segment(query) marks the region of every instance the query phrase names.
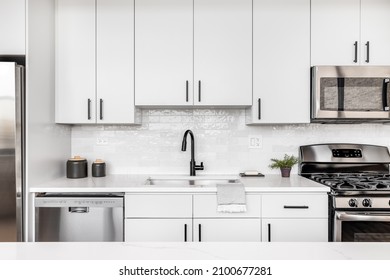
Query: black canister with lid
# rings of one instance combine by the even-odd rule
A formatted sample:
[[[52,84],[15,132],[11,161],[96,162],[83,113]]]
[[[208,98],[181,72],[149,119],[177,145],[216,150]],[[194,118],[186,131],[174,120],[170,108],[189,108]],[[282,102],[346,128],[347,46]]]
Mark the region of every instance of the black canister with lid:
[[[67,166],[66,170],[67,178],[84,178],[88,176],[88,164],[86,159],[79,156],[75,156],[67,161]]]
[[[104,161],[100,159],[97,159],[92,165],[92,177],[102,177],[106,176],[106,165]]]

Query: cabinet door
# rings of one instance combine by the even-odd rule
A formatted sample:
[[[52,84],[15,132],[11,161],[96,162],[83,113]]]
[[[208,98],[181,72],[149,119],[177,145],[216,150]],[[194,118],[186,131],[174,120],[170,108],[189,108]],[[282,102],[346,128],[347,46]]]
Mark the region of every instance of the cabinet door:
[[[128,242],[192,242],[192,219],[125,219],[125,241]]]
[[[135,104],[138,106],[173,106],[177,105],[181,106],[192,105],[193,101],[192,97],[193,89],[193,0],[135,0]]]
[[[359,58],[361,50],[359,47],[360,37],[360,0],[311,0],[311,65],[355,65],[359,63]],[[357,54],[355,54],[355,42],[356,46]]]
[[[193,234],[195,242],[261,242],[261,224],[260,219],[240,219],[230,218],[226,219],[218,218],[213,219],[194,219],[194,223]]]
[[[248,106],[252,105],[252,0],[194,0],[194,103],[196,105]]]
[[[25,53],[25,0],[0,0],[0,55],[24,55]]]
[[[134,20],[134,0],[97,0],[97,103],[97,123],[134,123]]]
[[[324,218],[325,219],[262,219],[262,241],[265,242],[328,242],[328,219]]]
[[[253,105],[250,110],[250,118],[246,123],[310,123],[310,0],[254,0],[253,15]]]
[[[56,97],[55,102],[56,106],[55,110],[57,123],[95,123],[95,80],[95,18],[95,0],[57,0],[56,37]]]
[[[390,1],[386,0],[361,0],[361,64],[380,65],[390,65],[390,34],[387,29],[390,25],[390,19],[389,15],[390,7]]]

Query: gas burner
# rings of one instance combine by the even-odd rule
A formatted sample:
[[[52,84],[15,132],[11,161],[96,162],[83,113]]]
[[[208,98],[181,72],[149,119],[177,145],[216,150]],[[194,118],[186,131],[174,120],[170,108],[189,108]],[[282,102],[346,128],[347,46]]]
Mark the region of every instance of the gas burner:
[[[310,179],[326,185],[330,187],[336,191],[365,191],[386,190],[390,191],[390,175],[380,173],[376,174],[370,173],[344,173],[328,174],[322,173],[320,174],[314,174],[310,176]]]

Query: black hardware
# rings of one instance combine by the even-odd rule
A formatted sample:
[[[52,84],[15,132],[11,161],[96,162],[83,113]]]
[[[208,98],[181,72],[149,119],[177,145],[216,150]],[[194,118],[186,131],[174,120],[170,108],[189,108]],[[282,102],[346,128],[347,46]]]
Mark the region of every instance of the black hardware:
[[[100,120],[103,120],[103,99],[100,99]]]
[[[259,98],[258,101],[258,119],[261,120],[261,98]]]
[[[308,206],[286,206],[286,205],[282,208],[287,209],[307,209],[310,207]]]
[[[184,242],[187,242],[187,224],[184,224]]]
[[[354,46],[354,56],[355,54],[353,62],[356,63],[357,63],[357,57],[358,53],[357,55],[358,49],[358,43],[359,42],[355,41]]]
[[[187,130],[184,134],[182,142],[182,151],[186,151],[187,139],[187,135],[190,134],[191,142],[191,152],[190,171],[190,176],[196,176],[196,170],[204,170],[204,166],[202,161],[200,165],[196,165],[195,156],[194,157],[195,151],[195,143],[194,136],[191,130]]]
[[[271,242],[271,225],[272,224],[268,223],[268,242]]]
[[[91,118],[91,99],[88,99],[88,120],[92,119]]]
[[[189,83],[187,79],[186,84],[186,102],[190,101],[189,100]]]
[[[201,102],[201,82],[199,79],[198,84],[198,101]]]
[[[366,61],[364,62],[369,63],[369,55],[370,51],[369,50],[370,46],[370,42],[368,40],[365,45],[366,45],[366,53],[367,51],[366,56]]]
[[[390,78],[386,78],[383,80],[382,91],[382,97],[383,111],[389,111],[388,100],[387,93],[388,89],[388,85],[390,81]]]
[[[88,213],[89,211],[89,207],[69,207],[68,210],[68,212],[73,213]]]
[[[199,242],[201,242],[201,223],[200,225],[199,223],[198,228]]]
[[[344,111],[344,92],[345,82],[345,78],[337,78],[337,82],[338,96],[338,111]]]

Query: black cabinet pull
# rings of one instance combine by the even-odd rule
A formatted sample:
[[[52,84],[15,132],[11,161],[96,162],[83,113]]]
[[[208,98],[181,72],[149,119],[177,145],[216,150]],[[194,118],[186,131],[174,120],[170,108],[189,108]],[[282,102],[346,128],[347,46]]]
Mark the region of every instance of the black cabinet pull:
[[[309,209],[309,206],[303,206],[305,205],[301,206],[292,206],[284,205],[284,207],[282,208],[287,209]]]
[[[370,43],[368,40],[365,45],[366,45],[366,61],[364,62],[369,63],[369,59],[370,49],[369,51],[370,47]]]
[[[189,83],[187,79],[186,84],[186,102],[189,102]]]
[[[91,99],[88,99],[88,106],[87,104],[88,109],[87,113],[88,115],[87,116],[89,121],[91,118]]]
[[[201,223],[200,225],[199,223],[198,228],[199,241],[200,243],[202,239],[201,236]]]
[[[271,242],[271,225],[272,224],[268,223],[268,242]]]
[[[198,84],[198,101],[201,102],[201,82],[199,79]]]
[[[100,120],[103,120],[103,99],[100,99]]]
[[[388,85],[390,81],[390,79],[389,78],[385,78],[383,81],[382,90],[382,99],[383,111],[389,111],[388,99],[387,97]]]
[[[357,63],[357,57],[358,53],[357,55],[358,49],[358,43],[359,42],[355,41],[354,46],[354,58],[353,62],[356,63]]]
[[[184,224],[184,242],[187,242],[187,224]]]
[[[258,119],[261,120],[261,98],[259,98],[258,101]]]

